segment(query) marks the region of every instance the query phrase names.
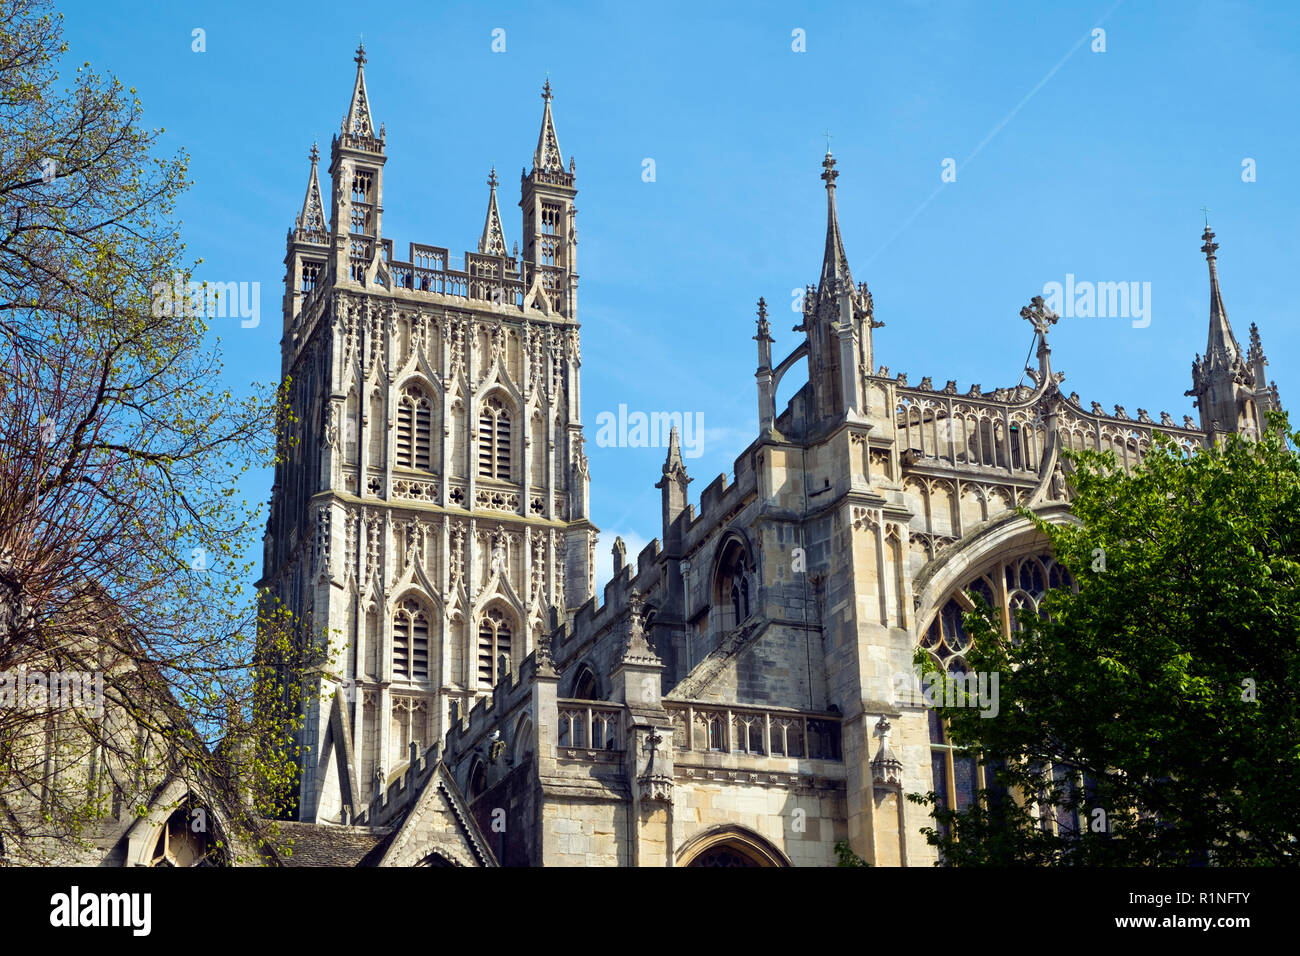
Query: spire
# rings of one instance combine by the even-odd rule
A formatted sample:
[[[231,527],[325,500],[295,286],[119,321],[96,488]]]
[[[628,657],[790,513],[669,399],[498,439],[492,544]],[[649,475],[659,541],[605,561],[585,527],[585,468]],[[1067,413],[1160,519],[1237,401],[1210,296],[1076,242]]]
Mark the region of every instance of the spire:
[[[834,291],[835,284],[842,282],[846,283],[848,288],[852,286],[852,279],[844,249],[838,220],[835,195],[835,181],[839,174],[835,167],[836,162],[828,148],[822,164],[824,171],[821,177],[826,183],[828,202],[827,233],[823,264],[819,286],[819,291]]]
[[[309,156],[311,164],[307,188],[302,208],[296,220],[296,238],[305,241],[326,242],[327,227],[318,175],[319,151],[317,143],[313,143]]]
[[[490,188],[489,204],[482,236],[478,245],[478,250],[481,254],[503,256],[507,255],[507,246],[499,213],[496,195],[496,188],[499,182],[493,166],[488,181]]]
[[[674,478],[678,476],[685,476],[686,472],[681,452],[678,429],[674,424],[670,431],[670,440],[668,452],[662,471],[664,478]]]
[[[1205,357],[1205,371],[1216,368],[1229,368],[1241,360],[1241,351],[1236,341],[1222,300],[1216,266],[1216,251],[1219,246],[1214,242],[1215,234],[1207,223],[1202,236],[1204,243],[1202,248],[1207,260],[1210,282],[1210,318],[1208,342]]]
[[[654,650],[647,640],[644,630],[643,603],[639,590],[633,587],[628,599],[629,618],[627,639],[621,661],[623,664],[646,665],[657,665],[661,663]]]
[[[545,83],[542,94],[544,102],[544,116],[537,146],[534,157],[534,167],[533,172],[564,173],[564,167],[556,133],[551,108],[552,93],[548,77]]]
[[[662,539],[670,550],[680,542],[680,530],[671,528],[677,518],[687,508],[687,486],[693,480],[688,476],[682,457],[678,429],[674,425],[670,431],[669,449],[662,470],[662,477],[654,486],[662,491],[662,511],[663,533]]]
[[[375,132],[365,80],[364,65],[367,61],[363,44],[359,44],[354,60],[357,64],[356,78],[348,112],[343,121],[342,130],[344,134],[375,139]]]
[[[1192,366],[1192,387],[1185,394],[1196,397],[1195,404],[1200,413],[1202,430],[1215,437],[1225,433],[1248,431],[1255,426],[1249,408],[1249,398],[1256,394],[1257,385],[1255,372],[1249,365],[1235,338],[1223,304],[1217,272],[1215,234],[1207,222],[1202,237],[1202,250],[1206,257],[1210,282],[1210,310],[1207,348],[1203,357],[1198,355]]]

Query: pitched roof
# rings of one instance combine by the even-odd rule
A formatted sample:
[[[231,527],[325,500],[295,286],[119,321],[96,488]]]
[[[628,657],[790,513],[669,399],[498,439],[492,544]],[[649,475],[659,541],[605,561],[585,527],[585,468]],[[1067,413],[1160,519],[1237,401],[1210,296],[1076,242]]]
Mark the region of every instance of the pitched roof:
[[[282,865],[288,867],[342,867],[375,866],[386,848],[394,832],[393,828],[378,828],[277,821],[276,855]]]

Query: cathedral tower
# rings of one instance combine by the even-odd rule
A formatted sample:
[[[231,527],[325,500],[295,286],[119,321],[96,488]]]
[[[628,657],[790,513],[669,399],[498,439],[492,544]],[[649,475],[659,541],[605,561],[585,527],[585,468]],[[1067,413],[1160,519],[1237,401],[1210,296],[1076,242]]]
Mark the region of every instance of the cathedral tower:
[[[580,409],[573,165],[561,167],[548,82],[534,170],[522,180],[524,256],[508,252],[492,172],[484,228],[475,250],[453,257],[447,248],[413,243],[404,262],[382,232],[385,130],[374,122],[365,74],[366,52],[358,48],[353,91],[340,131],[331,141],[329,206],[322,195],[314,146],[305,201],[287,240],[282,368],[294,422],[275,475],[261,582],[331,651],[307,700],[297,815],[301,820],[343,822],[353,819],[403,768],[415,743],[426,749],[504,680],[534,647],[555,610],[562,618],[593,592],[595,528],[589,522],[587,469]]]

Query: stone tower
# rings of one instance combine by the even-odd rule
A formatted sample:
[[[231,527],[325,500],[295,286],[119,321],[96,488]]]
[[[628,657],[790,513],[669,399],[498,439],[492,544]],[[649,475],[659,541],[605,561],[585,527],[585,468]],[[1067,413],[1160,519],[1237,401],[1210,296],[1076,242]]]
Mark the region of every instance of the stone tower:
[[[382,230],[385,129],[374,124],[366,82],[364,49],[358,49],[352,99],[330,149],[328,222],[313,146],[306,196],[287,243],[281,372],[295,420],[274,480],[261,584],[292,611],[332,652],[307,700],[297,816],[301,820],[347,822],[404,768],[413,743],[428,747],[530,653],[556,611],[560,618],[587,601],[594,588],[594,526],[589,522],[588,475],[580,413],[574,167],[562,165],[547,82],[541,131],[531,170],[521,180],[525,255],[509,252],[497,202],[495,169],[489,179],[488,211],[477,250],[453,259],[447,248],[412,243],[403,262]]]

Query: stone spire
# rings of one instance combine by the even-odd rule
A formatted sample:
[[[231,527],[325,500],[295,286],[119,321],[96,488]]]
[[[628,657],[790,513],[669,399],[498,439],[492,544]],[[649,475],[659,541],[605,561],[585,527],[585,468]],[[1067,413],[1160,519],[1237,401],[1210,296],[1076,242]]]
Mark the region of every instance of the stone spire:
[[[346,135],[374,139],[383,137],[376,137],[365,80],[364,65],[367,61],[363,44],[359,44],[355,58],[357,69],[354,87],[348,111],[342,123],[342,132]]]
[[[634,587],[629,595],[628,604],[629,614],[628,635],[621,661],[625,665],[660,665],[660,660],[647,640],[644,629],[643,603],[639,590]]]
[[[478,251],[482,254],[503,256],[507,255],[507,245],[504,235],[497,202],[496,188],[499,183],[494,166],[490,173],[488,184],[490,188],[489,204],[484,229],[478,245]]]
[[[836,204],[836,161],[828,149],[822,164],[827,194],[827,231],[821,274],[816,290],[808,286],[803,302],[803,322],[793,330],[807,333],[809,382],[812,394],[809,422],[822,422],[847,416],[860,421],[866,413],[866,376],[870,374],[874,358],[871,331],[882,324],[874,320],[874,307],[866,284],[855,285],[848,264],[840,229]]]
[[[759,423],[760,434],[768,434],[774,428],[775,414],[775,378],[772,367],[772,345],[771,328],[768,320],[765,299],[759,298],[757,305],[757,331],[754,338],[758,346],[758,366],[755,374],[757,386]]]
[[[307,188],[302,208],[295,222],[295,239],[311,242],[326,243],[328,226],[324,211],[318,172],[319,154],[318,146],[314,143],[309,154],[311,164]]]
[[[672,540],[669,530],[679,514],[686,509],[687,495],[687,486],[692,479],[687,474],[681,453],[678,430],[674,425],[670,431],[670,439],[667,457],[662,469],[662,477],[654,486],[662,491],[663,503],[663,539],[666,543]]]
[[[544,114],[537,147],[534,156],[534,172],[564,172],[564,166],[553,119],[551,107],[552,93],[548,77],[545,83],[542,94],[544,102]]]
[[[670,428],[670,443],[665,463],[663,467],[662,474],[666,477],[672,476],[678,473],[685,475],[685,469],[683,459],[681,455],[679,433],[675,425]]]
[[[1234,335],[1223,304],[1217,272],[1215,234],[1207,223],[1201,239],[1205,242],[1201,248],[1207,259],[1210,283],[1210,305],[1209,330],[1205,355],[1196,357],[1192,369],[1192,387],[1185,394],[1196,398],[1195,405],[1199,409],[1202,429],[1213,438],[1234,432],[1248,432],[1255,428],[1254,419],[1257,410],[1253,401],[1256,383],[1254,374],[1248,365]]]
[[[851,288],[853,282],[843,245],[838,219],[836,204],[835,181],[839,174],[835,168],[836,162],[828,149],[822,164],[824,170],[820,178],[826,182],[828,208],[827,217],[827,231],[823,263],[819,285],[819,292],[834,292],[840,282]]]
[[[1222,299],[1216,265],[1216,251],[1219,245],[1214,242],[1215,234],[1207,224],[1202,236],[1204,243],[1202,250],[1206,256],[1209,271],[1210,287],[1210,316],[1209,333],[1205,358],[1205,370],[1228,368],[1241,361],[1241,352],[1232,330]]]
[[[1253,322],[1250,327],[1250,345],[1247,352],[1246,361],[1251,371],[1255,384],[1256,407],[1259,415],[1259,425],[1261,429],[1267,426],[1266,414],[1270,411],[1282,411],[1276,382],[1268,382],[1266,369],[1269,363],[1263,348],[1257,325]]]

